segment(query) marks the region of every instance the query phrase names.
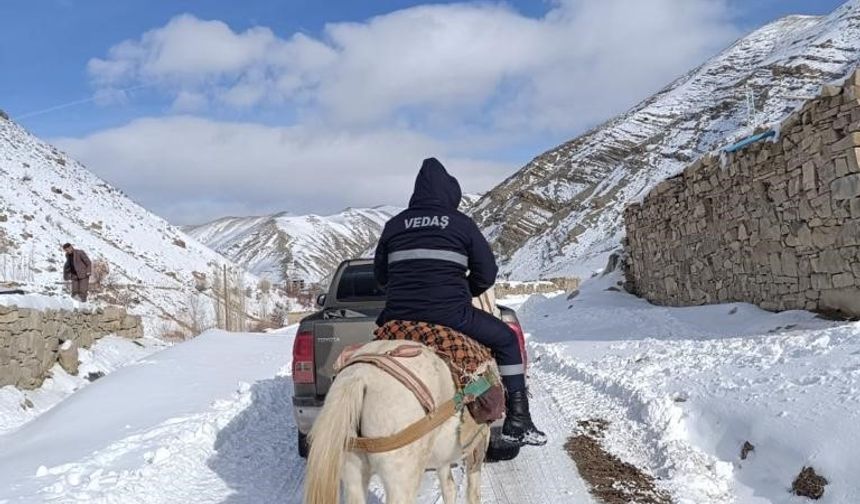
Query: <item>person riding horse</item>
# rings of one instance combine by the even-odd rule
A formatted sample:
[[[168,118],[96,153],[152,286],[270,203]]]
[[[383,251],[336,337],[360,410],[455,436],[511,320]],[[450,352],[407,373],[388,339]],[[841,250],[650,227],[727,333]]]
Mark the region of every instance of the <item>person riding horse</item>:
[[[418,174],[408,208],[391,219],[386,223],[375,252],[374,267],[377,282],[386,288],[386,305],[376,322],[381,326],[392,319],[426,322],[446,326],[463,333],[491,349],[498,364],[502,380],[507,392],[506,405],[507,412],[502,431],[502,438],[511,444],[540,446],[546,444],[548,437],[534,425],[530,414],[523,359],[516,335],[504,322],[472,306],[472,298],[481,295],[495,283],[498,268],[491,248],[473,220],[457,210],[462,196],[460,184],[435,157],[424,160]]]

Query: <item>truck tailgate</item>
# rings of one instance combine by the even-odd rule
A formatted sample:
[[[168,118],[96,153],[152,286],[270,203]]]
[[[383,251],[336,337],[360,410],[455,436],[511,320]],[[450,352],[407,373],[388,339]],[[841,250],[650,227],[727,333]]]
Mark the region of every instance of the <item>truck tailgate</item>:
[[[376,327],[375,318],[367,317],[350,317],[321,320],[314,323],[316,372],[316,392],[318,396],[324,396],[330,387],[333,379],[335,362],[340,354],[347,346],[369,342],[373,339],[373,332]]]

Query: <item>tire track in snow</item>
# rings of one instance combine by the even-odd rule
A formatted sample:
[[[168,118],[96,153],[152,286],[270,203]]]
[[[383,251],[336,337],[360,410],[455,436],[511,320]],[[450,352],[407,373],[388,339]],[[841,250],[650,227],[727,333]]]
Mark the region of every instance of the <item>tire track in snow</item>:
[[[575,465],[564,450],[564,444],[573,431],[575,418],[564,418],[550,395],[545,383],[535,376],[532,380],[532,414],[538,426],[545,430],[550,439],[549,443],[543,447],[524,447],[515,460],[486,465],[483,479],[485,495],[489,496],[488,487],[496,494],[496,500],[488,502],[499,504],[562,502],[577,502],[582,503],[593,502],[586,485],[579,475]]]
[[[66,501],[79,498],[92,502],[165,504],[175,502],[237,504],[301,504],[306,462],[298,457],[290,398],[291,382],[284,376],[248,385],[232,399],[213,405],[213,409],[183,418],[174,418],[148,431],[129,436],[85,460],[52,469],[41,494],[45,501]],[[578,418],[565,418],[540,376],[536,375],[532,382],[532,407],[536,423],[550,435],[550,443],[544,448],[524,448],[516,460],[484,465],[482,483],[482,502],[490,504],[521,504],[555,502],[589,503],[593,501],[563,446]],[[422,504],[442,503],[435,474],[429,471],[424,479],[418,502]],[[128,464],[132,459],[147,461],[131,464],[128,470],[102,474],[100,467]],[[380,484],[375,480],[368,501],[374,504],[384,502]],[[465,499],[464,477],[460,469],[454,472],[459,484],[460,503]]]
[[[545,430],[550,439],[546,447],[524,447],[517,458],[512,461],[485,464],[482,473],[482,502],[488,504],[542,504],[553,502],[594,503],[585,483],[578,474],[576,467],[565,451],[563,445],[572,433],[577,418],[565,418],[539,376],[534,376],[531,380],[532,397],[531,402],[532,414],[538,426]],[[442,502],[435,473],[427,473],[418,502],[422,504],[436,504]],[[465,502],[462,471],[457,470],[459,488],[459,502]]]

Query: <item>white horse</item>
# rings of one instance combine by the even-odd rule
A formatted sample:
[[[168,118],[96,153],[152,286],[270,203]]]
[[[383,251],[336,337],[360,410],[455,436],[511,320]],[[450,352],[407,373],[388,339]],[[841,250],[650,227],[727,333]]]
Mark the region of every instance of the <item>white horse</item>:
[[[340,502],[340,482],[342,478],[346,504],[365,504],[370,477],[375,474],[382,478],[387,504],[410,504],[415,502],[425,469],[435,469],[438,475],[444,504],[455,504],[457,492],[451,466],[465,459],[468,504],[480,504],[480,470],[489,441],[489,428],[481,428],[467,446],[461,446],[460,429],[463,421],[458,413],[417,441],[392,451],[380,453],[365,453],[349,450],[349,440],[359,436],[373,438],[392,436],[426,415],[416,396],[400,382],[386,372],[371,364],[357,363],[341,370],[328,393],[325,404],[310,433],[310,449],[305,486],[305,504],[336,504]],[[424,382],[438,406],[454,397],[455,385],[447,364],[426,346],[419,356],[408,359],[409,369]],[[372,353],[381,354],[403,345],[404,341],[375,341],[362,347],[356,354]]]

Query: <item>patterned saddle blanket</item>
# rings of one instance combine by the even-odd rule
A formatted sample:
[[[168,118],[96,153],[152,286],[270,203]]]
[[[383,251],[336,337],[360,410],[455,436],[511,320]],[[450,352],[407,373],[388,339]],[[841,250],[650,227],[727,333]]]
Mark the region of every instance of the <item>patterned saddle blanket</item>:
[[[418,342],[430,348],[447,363],[458,390],[462,391],[467,385],[480,376],[487,377],[492,385],[490,389],[468,405],[470,412],[477,423],[490,423],[503,417],[505,411],[504,390],[497,374],[491,371],[490,365],[493,361],[493,357],[489,349],[464,334],[444,326],[423,322],[395,320],[387,323],[375,331],[375,340],[392,340]]]

